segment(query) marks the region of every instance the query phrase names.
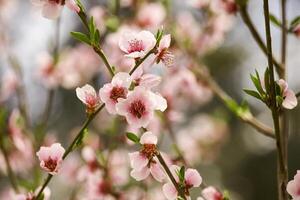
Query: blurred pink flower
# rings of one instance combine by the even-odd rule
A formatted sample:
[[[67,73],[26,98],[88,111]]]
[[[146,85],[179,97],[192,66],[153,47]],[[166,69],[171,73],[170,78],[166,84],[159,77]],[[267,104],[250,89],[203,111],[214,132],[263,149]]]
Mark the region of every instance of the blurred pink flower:
[[[166,12],[162,4],[158,3],[150,3],[146,4],[146,3],[142,5],[140,9],[138,9],[137,17],[137,21],[140,26],[149,29],[159,29],[166,16]]]
[[[198,187],[200,186],[202,182],[202,178],[197,170],[189,168],[185,171],[184,183],[185,193],[185,195],[189,196],[189,189],[193,188],[194,187]],[[173,200],[177,199],[177,198],[178,193],[173,183],[170,182],[163,185],[163,192],[167,199],[169,200]],[[174,165],[170,167],[170,169],[173,175],[177,182],[179,182],[179,179],[177,174],[181,167]]]
[[[59,81],[59,75],[56,67],[55,67],[53,59],[49,53],[42,53],[38,58],[38,64],[39,66],[37,74],[38,77],[45,87],[52,89],[58,86],[60,82]]]
[[[93,87],[87,84],[80,88],[81,87],[77,87],[76,90],[76,94],[79,100],[81,100],[86,106],[88,114],[89,113],[93,113],[97,107],[98,107],[100,103],[98,95]]]
[[[32,192],[28,192],[27,194],[16,194],[12,195],[12,200],[34,200],[36,199],[36,195],[35,193],[36,193],[39,191],[40,187],[35,191],[36,192],[34,193]],[[46,187],[43,192],[43,200],[49,200],[50,198],[51,192],[49,188],[47,187]]]
[[[99,95],[101,100],[105,103],[107,111],[111,114],[116,114],[116,107],[115,107],[118,102],[120,98],[125,99],[127,98],[128,90],[131,84],[132,80],[131,76],[127,73],[123,72],[120,72],[116,74],[115,75],[110,83],[105,84],[99,91]]]
[[[165,66],[169,67],[173,65],[174,59],[174,55],[168,50],[170,46],[171,42],[171,36],[169,33],[168,35],[164,35],[161,40],[158,47],[158,51],[156,55],[156,63],[162,62]]]
[[[277,83],[281,88],[283,95],[284,100],[283,98],[282,106],[287,109],[292,109],[296,107],[298,103],[297,97],[296,96],[294,92],[288,88],[288,85],[286,81],[282,79],[279,79]]]
[[[143,57],[155,46],[156,42],[156,40],[154,36],[151,32],[147,31],[142,31],[137,33],[133,32],[124,32],[121,36],[120,40],[119,41],[119,46],[122,51],[125,52],[127,57],[134,58],[139,58]]]
[[[61,166],[63,159],[64,158],[62,158],[65,152],[65,149],[59,143],[55,143],[48,147],[41,147],[39,151],[36,154],[38,157],[40,161],[40,165],[42,169],[43,169],[47,172],[52,175],[56,175],[58,172]]]
[[[292,29],[294,30],[292,30],[296,37],[300,38],[300,24],[299,24]]]
[[[202,195],[205,199],[206,200],[222,200],[223,198],[222,192],[221,194],[215,187],[211,186],[209,186],[202,190]]]
[[[20,84],[20,83],[19,79],[15,73],[16,72],[10,71],[12,70],[7,70],[2,77],[0,91],[0,103],[1,103],[5,101],[12,96],[13,93],[16,92],[17,89]]]
[[[137,86],[134,90],[129,92],[127,99],[120,99],[118,103],[116,105],[117,113],[120,115],[125,116],[128,123],[129,124],[134,127],[147,127],[147,126],[152,118],[153,118],[154,112],[156,110],[164,111],[167,107],[167,103],[165,99],[159,94],[154,93],[141,86]]]
[[[75,12],[80,12],[80,8],[79,7],[76,3],[75,0],[31,0],[32,3],[37,6],[42,7],[42,14],[45,18],[54,19],[58,18],[61,12],[62,7],[65,5],[71,10]]]
[[[300,189],[300,170],[297,170],[297,171],[296,175],[295,175],[293,180],[289,181],[287,185],[287,192],[292,196],[293,200],[297,200],[300,199],[300,191],[299,193]]]
[[[157,137],[150,132],[148,131],[143,134],[140,139],[140,142],[143,146],[142,150],[138,152],[129,153],[130,162],[133,169],[130,174],[130,175],[138,181],[144,180],[148,177],[150,173],[157,181],[162,182],[165,177],[164,173],[160,165],[156,159],[154,158],[157,152],[156,146],[157,142]]]

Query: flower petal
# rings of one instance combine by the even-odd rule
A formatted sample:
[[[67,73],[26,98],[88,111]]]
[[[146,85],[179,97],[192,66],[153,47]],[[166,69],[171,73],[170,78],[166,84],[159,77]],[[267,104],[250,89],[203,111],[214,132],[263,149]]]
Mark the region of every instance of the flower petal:
[[[155,144],[156,146],[157,142],[157,136],[155,136],[152,132],[148,131],[146,132],[141,136],[140,141],[141,144]]]
[[[151,164],[150,167],[150,171],[154,179],[156,179],[158,182],[162,182],[165,178],[165,174],[161,167],[158,163],[153,163],[155,164]]]
[[[130,173],[131,177],[132,177],[138,181],[144,180],[145,179],[149,176],[150,172],[149,168],[147,166],[139,170],[135,169],[133,169]]]
[[[195,187],[199,187],[202,182],[202,178],[197,170],[193,169],[190,169],[190,168],[186,170],[185,175],[185,180],[188,185]]]
[[[177,197],[177,191],[175,187],[174,187],[172,183],[166,183],[165,185],[164,183],[162,190],[163,188],[163,192],[165,196],[168,200],[175,200]]]
[[[297,98],[293,91],[288,89],[284,94],[285,96],[285,98],[282,104],[283,107],[287,109],[292,109],[297,106]]]
[[[141,152],[132,152],[134,153],[129,153],[130,163],[132,168],[137,170],[141,170],[143,167],[147,166],[148,162],[149,162],[147,158],[141,154],[139,153]]]

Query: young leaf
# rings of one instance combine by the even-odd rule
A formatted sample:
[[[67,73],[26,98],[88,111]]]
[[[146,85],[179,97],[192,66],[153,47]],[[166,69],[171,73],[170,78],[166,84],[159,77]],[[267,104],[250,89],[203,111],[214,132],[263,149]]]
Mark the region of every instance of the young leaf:
[[[260,94],[264,94],[265,93],[261,85],[261,83],[259,75],[257,71],[256,72],[256,77],[252,75],[250,75],[252,81],[256,88]]]
[[[292,21],[291,21],[289,30],[291,31],[292,30],[299,24],[300,24],[300,16],[295,17]]]
[[[88,128],[84,129],[80,136],[77,140],[74,146],[73,150],[82,145],[83,141],[83,140],[86,136],[88,133],[88,129],[86,129]]]
[[[179,171],[178,176],[181,183],[183,183],[185,179],[185,168],[186,167],[182,166]]]
[[[84,7],[81,2],[80,0],[75,0],[77,5],[80,7],[80,11],[83,12],[84,12]]]
[[[126,137],[130,140],[135,143],[139,143],[140,139],[136,134],[129,132],[127,132],[126,135]]]
[[[253,90],[245,89],[242,90],[249,95],[254,97],[258,99],[263,101],[259,93]]]
[[[71,32],[71,34],[70,32],[71,36],[77,40],[78,40],[87,44],[90,45],[90,40],[88,36],[80,32]]]
[[[278,18],[274,15],[270,13],[270,20],[275,26],[280,27],[281,27],[281,23]]]

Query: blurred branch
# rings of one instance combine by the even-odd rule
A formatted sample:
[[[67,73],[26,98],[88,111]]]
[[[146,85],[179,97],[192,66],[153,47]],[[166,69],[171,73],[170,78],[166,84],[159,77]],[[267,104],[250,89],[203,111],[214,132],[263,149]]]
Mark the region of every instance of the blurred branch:
[[[19,190],[16,177],[14,173],[10,164],[9,158],[4,145],[4,140],[3,135],[4,134],[0,133],[0,150],[2,153],[4,157],[4,160],[6,167],[7,174],[10,181],[11,185],[13,189],[16,193],[19,193]]]
[[[260,48],[267,57],[268,52],[267,47],[263,41],[252,21],[247,10],[247,6],[246,5],[242,5],[241,7],[240,5],[240,11],[241,17],[244,22],[248,28],[254,39]],[[283,67],[275,58],[276,57],[272,56],[272,61],[276,68],[277,73],[278,73],[280,77],[283,73],[284,68]]]
[[[205,69],[202,70],[198,68],[194,70],[195,75],[198,77],[202,80],[206,82],[211,89],[228,108],[238,117],[244,122],[250,125],[254,128],[260,133],[268,137],[275,139],[275,136],[273,130],[269,127],[262,123],[257,119],[256,119],[250,111],[238,113],[232,110],[233,109],[229,106],[228,102],[235,102],[235,100],[230,97],[218,84],[211,76],[208,71],[204,66],[200,66]]]
[[[17,93],[19,110],[24,118],[25,123],[27,128],[30,128],[30,119],[29,114],[27,108],[28,108],[26,91],[24,81],[22,69],[19,62],[16,57],[14,57],[11,53],[8,57],[8,60],[12,68],[15,72],[19,78],[21,84],[18,87],[16,93]]]

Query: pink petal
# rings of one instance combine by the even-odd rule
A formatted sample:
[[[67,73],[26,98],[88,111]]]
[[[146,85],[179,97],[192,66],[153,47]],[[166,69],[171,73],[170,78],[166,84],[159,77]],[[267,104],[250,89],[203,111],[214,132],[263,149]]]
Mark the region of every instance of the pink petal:
[[[138,181],[144,180],[145,179],[149,176],[150,172],[148,167],[146,166],[141,169],[140,170],[134,169],[130,172],[131,177],[132,177]]]
[[[165,178],[165,174],[161,167],[158,163],[153,163],[155,164],[151,164],[150,167],[150,171],[152,175],[154,178],[155,179],[159,182],[162,182]]]
[[[146,74],[142,76],[140,82],[140,86],[144,86],[143,87],[151,89],[152,88],[158,86],[161,82],[161,77],[156,75],[150,74]]]
[[[131,84],[132,80],[131,76],[127,73],[123,72],[118,72],[120,73],[115,74],[113,78],[111,83],[113,84],[111,85],[118,86],[122,86],[126,88],[130,88],[129,87]]]
[[[287,89],[285,93],[284,94],[285,98],[282,104],[283,107],[287,109],[292,109],[297,106],[298,100],[297,102],[297,98],[296,96],[292,90]]]
[[[130,163],[132,168],[136,170],[140,170],[146,166],[147,166],[148,162],[149,162],[147,158],[141,154],[139,153],[141,152],[132,152],[134,153],[129,153]]]
[[[152,132],[148,131],[146,132],[141,136],[140,141],[141,144],[155,144],[156,146],[157,142],[157,136],[155,136]]]
[[[75,0],[66,0],[65,3],[68,8],[73,11],[77,13],[81,12],[80,11],[80,7],[76,4]]]
[[[62,6],[58,4],[54,3],[46,3],[43,5],[42,14],[45,18],[54,19],[58,18],[60,14]]]
[[[281,79],[277,81],[278,84],[284,92],[287,90],[288,86],[287,82],[285,80]]]
[[[138,33],[138,38],[142,40],[145,47],[145,52],[148,53],[148,51],[149,51],[155,46],[156,42],[156,40],[154,36],[151,32],[147,31],[142,31]]]
[[[158,93],[155,93],[151,92],[150,95],[151,93],[151,98],[154,103],[155,107],[154,105],[154,109],[162,111],[162,112],[166,110],[167,108],[167,100]]]
[[[93,97],[97,98],[97,94],[94,88],[91,86],[87,84],[80,88],[81,87],[77,87],[76,90],[76,94],[79,100],[81,100],[84,104],[88,104],[87,103],[86,99],[87,95],[93,96]]]
[[[188,185],[195,187],[199,187],[202,182],[202,178],[198,172],[198,171],[194,169],[190,169],[190,168],[186,170],[185,175],[185,180]]]
[[[62,159],[63,154],[65,153],[65,149],[60,145],[62,144],[56,143],[55,143],[50,146],[50,150],[51,158]]]
[[[171,40],[171,36],[169,33],[168,35],[164,35],[161,40],[159,44],[159,48],[160,52],[162,50],[170,47]]]
[[[166,183],[165,185],[164,183],[162,190],[163,188],[163,192],[165,196],[168,200],[175,200],[177,197],[177,191],[175,187],[174,187],[172,183]]]
[[[49,147],[40,147],[40,149],[36,154],[38,157],[40,161],[45,160],[47,160],[49,158],[50,154]]]

